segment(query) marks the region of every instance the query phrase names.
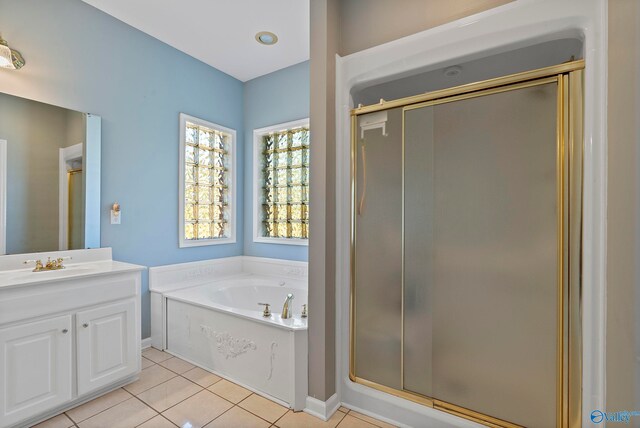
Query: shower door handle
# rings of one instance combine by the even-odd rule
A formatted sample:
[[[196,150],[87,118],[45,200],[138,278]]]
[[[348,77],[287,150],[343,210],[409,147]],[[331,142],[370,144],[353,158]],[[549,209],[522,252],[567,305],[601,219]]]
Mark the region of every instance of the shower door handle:
[[[367,185],[366,164],[366,150],[364,142],[363,143],[361,149],[362,156],[362,160],[363,178],[362,192],[358,206],[358,215],[362,215],[366,198]]]

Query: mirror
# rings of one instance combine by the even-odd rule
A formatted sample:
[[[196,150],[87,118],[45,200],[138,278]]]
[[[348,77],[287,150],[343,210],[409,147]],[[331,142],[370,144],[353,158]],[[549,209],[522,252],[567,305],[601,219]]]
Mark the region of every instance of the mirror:
[[[100,178],[101,122],[100,117],[6,94],[0,93],[0,254],[11,254],[100,247]]]

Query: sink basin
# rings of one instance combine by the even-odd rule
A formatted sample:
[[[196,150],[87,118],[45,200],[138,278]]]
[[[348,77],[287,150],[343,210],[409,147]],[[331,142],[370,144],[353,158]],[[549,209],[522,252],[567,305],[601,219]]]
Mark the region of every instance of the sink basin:
[[[8,272],[4,274],[0,273],[0,283],[3,280],[9,281],[36,280],[45,280],[55,278],[70,276],[81,275],[92,271],[96,271],[99,267],[92,265],[77,264],[79,265],[71,265],[67,266],[63,269],[58,270],[34,272],[30,269]]]
[[[72,281],[84,281],[94,277],[120,273],[138,272],[145,267],[112,260],[112,253],[110,248],[100,248],[98,249],[91,249],[5,255],[0,256],[0,294],[11,288],[34,285],[40,287],[49,282],[54,283]],[[37,260],[57,260],[58,258],[69,259],[64,268],[59,270],[32,272]],[[0,309],[0,319],[2,319],[2,309]]]

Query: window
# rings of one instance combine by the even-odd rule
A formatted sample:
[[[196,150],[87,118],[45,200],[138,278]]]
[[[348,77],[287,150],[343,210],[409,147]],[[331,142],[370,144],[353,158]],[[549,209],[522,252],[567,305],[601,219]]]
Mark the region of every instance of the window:
[[[180,247],[235,243],[235,149],[236,131],[183,114],[180,114],[180,211],[179,235]]]
[[[254,242],[260,242],[304,245],[308,245],[309,212],[309,120],[305,119],[260,129],[254,131]]]

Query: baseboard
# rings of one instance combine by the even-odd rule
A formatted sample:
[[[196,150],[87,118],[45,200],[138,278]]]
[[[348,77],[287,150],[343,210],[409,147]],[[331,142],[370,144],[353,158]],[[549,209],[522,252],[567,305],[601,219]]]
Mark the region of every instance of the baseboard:
[[[325,421],[329,420],[334,413],[338,410],[341,404],[338,399],[337,394],[333,394],[327,401],[322,401],[318,399],[308,396],[306,400],[306,406],[304,412],[321,419]]]
[[[141,344],[141,349],[143,350],[147,348],[150,348],[152,344],[152,341],[151,337],[147,337],[149,338],[142,339]]]

